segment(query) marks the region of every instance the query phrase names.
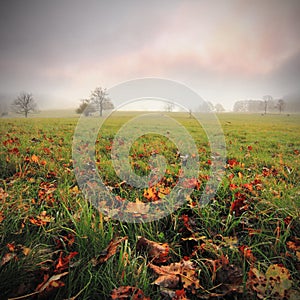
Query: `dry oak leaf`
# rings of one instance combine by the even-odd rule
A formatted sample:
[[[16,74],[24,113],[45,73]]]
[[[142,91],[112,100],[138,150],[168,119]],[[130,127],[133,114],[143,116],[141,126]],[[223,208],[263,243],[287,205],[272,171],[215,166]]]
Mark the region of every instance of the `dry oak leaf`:
[[[154,263],[162,263],[166,262],[169,258],[168,256],[169,252],[169,245],[166,243],[160,243],[152,241],[140,236],[139,238],[138,236],[138,241],[136,247],[137,251],[141,250],[142,249],[146,249],[149,257],[152,261]]]
[[[103,250],[101,252],[98,256],[93,258],[91,261],[92,265],[95,266],[99,264],[103,264],[105,262],[117,252],[117,249],[120,244],[124,241],[128,239],[128,238],[126,235],[125,237],[117,239],[112,239],[107,247]]]
[[[116,300],[150,300],[150,298],[145,296],[142,290],[138,288],[130,286],[121,286],[121,287],[113,289],[111,293],[111,299]]]
[[[150,268],[159,276],[154,282],[154,284],[167,288],[176,288],[180,282],[183,284],[184,288],[192,287],[195,289],[201,288],[199,281],[197,277],[195,268],[193,267],[193,263],[189,260],[182,260],[181,262],[175,263],[165,266],[157,266],[153,264],[149,264]]]

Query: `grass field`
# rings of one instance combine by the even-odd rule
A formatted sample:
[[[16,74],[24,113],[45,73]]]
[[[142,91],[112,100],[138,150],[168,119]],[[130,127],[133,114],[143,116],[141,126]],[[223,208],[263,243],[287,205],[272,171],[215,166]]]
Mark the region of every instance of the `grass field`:
[[[148,223],[122,223],[103,214],[94,208],[83,196],[73,173],[72,150],[72,139],[78,118],[54,118],[0,119],[0,299],[201,299],[300,299],[300,192],[299,188],[300,162],[300,115],[278,115],[222,114],[218,115],[225,136],[227,155],[224,175],[214,199],[206,207],[198,207],[197,202],[210,175],[211,155],[208,140],[196,121],[183,113],[173,113],[172,116],[188,130],[195,140],[199,155],[199,177],[194,179],[195,188],[183,206],[165,218]],[[139,202],[154,202],[168,195],[180,177],[181,160],[176,153],[176,146],[165,137],[147,134],[136,141],[130,151],[130,164],[138,175],[149,174],[149,158],[153,152],[164,155],[167,162],[167,172],[161,180],[149,189],[135,189],[120,180],[113,169],[110,159],[111,145],[117,130],[133,116],[126,112],[112,116],[103,126],[96,145],[96,158],[99,174],[121,202],[125,199],[129,199],[141,218],[148,212],[136,208]]]

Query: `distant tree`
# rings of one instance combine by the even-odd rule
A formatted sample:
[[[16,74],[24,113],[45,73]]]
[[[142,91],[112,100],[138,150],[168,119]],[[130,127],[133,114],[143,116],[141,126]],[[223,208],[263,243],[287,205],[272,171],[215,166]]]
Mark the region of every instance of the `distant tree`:
[[[197,110],[200,112],[213,112],[214,110],[214,106],[211,102],[203,101],[199,106]]]
[[[265,95],[264,97],[263,95],[264,107],[264,114],[267,114],[268,106],[269,102],[273,101],[273,97],[269,95]]]
[[[174,108],[174,103],[170,102],[168,102],[166,103],[164,108],[166,112],[172,112]]]
[[[248,101],[244,101],[243,100],[239,101],[236,101],[234,105],[233,110],[235,112],[248,112]]]
[[[279,99],[277,105],[280,115],[283,111],[285,106],[285,101],[283,99]]]
[[[102,116],[103,112],[103,110],[106,110],[114,108],[114,106],[112,102],[108,97],[108,93],[107,93],[106,89],[100,88],[102,87],[97,87],[91,94],[91,103],[95,104],[95,105],[99,111],[99,115]]]
[[[0,102],[0,117],[2,117],[8,115],[8,108],[6,103],[4,103]]]
[[[219,103],[215,105],[215,108],[216,112],[224,112],[225,110],[222,104]]]
[[[23,114],[27,119],[29,113],[33,112],[37,112],[37,105],[31,93],[22,92],[18,97],[18,98],[13,101],[12,103],[12,107],[13,111],[19,114]]]
[[[81,102],[80,106],[76,109],[76,113],[80,114],[84,113],[85,116],[89,116],[92,113],[96,111],[96,110],[95,106],[90,104],[90,100],[88,99],[82,99]]]

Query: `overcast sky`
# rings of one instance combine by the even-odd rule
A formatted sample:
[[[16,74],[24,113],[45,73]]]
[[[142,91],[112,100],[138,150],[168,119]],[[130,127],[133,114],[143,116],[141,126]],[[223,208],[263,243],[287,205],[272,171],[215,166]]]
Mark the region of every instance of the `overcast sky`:
[[[300,0],[268,0],[204,1],[198,0],[182,1],[170,0],[150,1],[50,0],[2,0],[0,4],[0,95],[16,95],[22,91],[32,92],[43,107],[75,107],[81,98],[89,97],[91,90],[98,86],[109,88],[123,81],[143,77],[159,77],[179,81],[190,87],[206,100],[223,104],[225,108],[231,109],[234,101],[244,99],[259,99],[267,93],[275,97],[282,97],[299,89],[300,67]],[[51,99],[53,104],[47,103]]]

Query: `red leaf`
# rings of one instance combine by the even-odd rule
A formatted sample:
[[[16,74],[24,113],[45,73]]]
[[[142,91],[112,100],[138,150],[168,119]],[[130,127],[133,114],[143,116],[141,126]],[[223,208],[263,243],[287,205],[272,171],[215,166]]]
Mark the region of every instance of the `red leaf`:
[[[68,256],[64,257],[63,256],[63,252],[61,251],[59,256],[58,261],[55,267],[55,272],[61,271],[67,269],[69,267],[69,263],[72,258],[78,254],[78,252],[71,252]]]

